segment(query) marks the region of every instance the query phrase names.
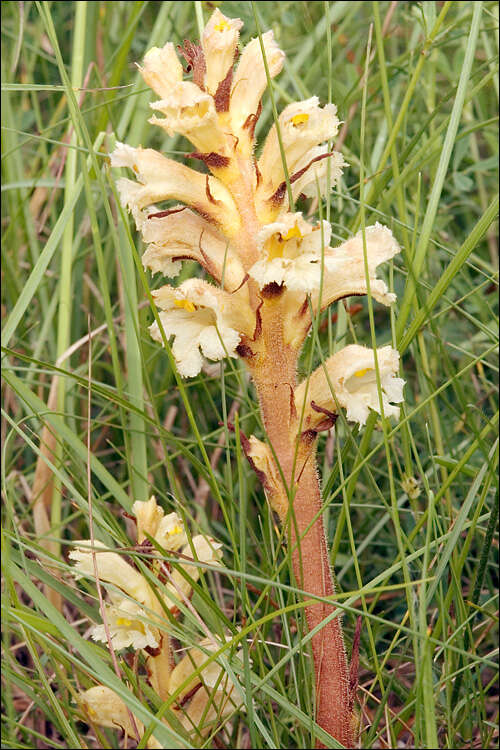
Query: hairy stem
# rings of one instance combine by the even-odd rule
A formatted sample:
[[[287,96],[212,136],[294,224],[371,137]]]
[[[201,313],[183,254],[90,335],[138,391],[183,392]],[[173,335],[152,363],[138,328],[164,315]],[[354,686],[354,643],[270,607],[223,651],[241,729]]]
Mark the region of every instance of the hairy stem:
[[[260,351],[249,365],[258,394],[268,439],[285,481],[288,500],[288,511],[280,518],[287,527],[292,553],[293,569],[297,585],[308,594],[323,597],[333,597],[334,586],[328,558],[324,525],[320,513],[321,495],[315,457],[316,434],[309,432],[298,434],[298,422],[293,399],[296,382],[297,352],[284,341],[281,322],[283,317],[279,300],[266,300],[262,308],[263,324]],[[336,615],[311,638],[316,682],[316,721],[322,728],[347,747],[353,747],[352,701],[349,692],[349,673],[343,638],[340,616]],[[309,630],[314,629],[334,612],[335,606],[322,601],[306,607],[306,617]]]

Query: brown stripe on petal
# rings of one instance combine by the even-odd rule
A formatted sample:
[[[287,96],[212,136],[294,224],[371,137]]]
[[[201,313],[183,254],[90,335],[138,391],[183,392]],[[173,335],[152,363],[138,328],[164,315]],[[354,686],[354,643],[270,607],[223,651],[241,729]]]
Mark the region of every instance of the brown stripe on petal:
[[[204,231],[204,228],[201,232],[199,240],[198,247],[204,261],[203,265],[210,275],[216,280],[220,283],[220,279],[214,264],[208,255],[204,250],[201,244]]]
[[[180,701],[176,702],[176,704],[172,707],[176,710],[180,710],[186,703],[188,701],[197,693],[202,686],[202,682],[200,682],[190,690],[186,694]],[[199,680],[199,675],[198,678]]]
[[[215,199],[212,194],[210,190],[209,179],[209,175],[206,175],[206,194],[208,199],[211,203],[216,205],[221,203],[221,202]]]
[[[256,159],[254,157],[254,165],[256,177],[256,187],[258,187],[262,180],[262,176],[257,163]]]
[[[314,163],[322,160],[333,155],[334,152],[328,152],[313,158],[306,166],[291,176],[289,181],[291,185],[301,177],[311,166]],[[272,194],[268,200],[275,205],[281,205],[287,189],[286,181],[283,181],[278,187],[274,194]]]
[[[272,194],[268,200],[275,206],[280,206],[283,201],[286,191],[287,187],[286,186],[286,180],[279,185],[276,191]]]
[[[256,113],[249,114],[243,125],[243,130],[247,129],[249,134],[250,138],[253,139],[257,122],[260,117],[262,110],[262,103],[260,100]]]
[[[256,319],[256,323],[252,340],[255,342],[257,338],[261,335],[262,331],[262,317],[260,311],[264,303],[264,301],[261,296],[261,300],[255,311]]]
[[[302,176],[310,167],[314,163],[322,160],[333,155],[335,153],[333,152],[328,152],[315,157],[303,168],[296,173],[290,177],[290,184],[292,184]]]
[[[149,214],[146,219],[157,218],[163,218],[172,214],[176,214],[177,213],[185,210],[187,206],[181,206],[183,207],[172,209],[166,210],[155,213]]]
[[[224,156],[215,152],[206,153],[196,152],[191,152],[188,156],[189,158],[198,159],[202,161],[210,168],[223,168],[228,166],[230,162],[229,157]]]
[[[215,108],[217,112],[227,112],[229,108],[231,87],[233,75],[233,65],[232,63],[224,79],[218,85],[214,98]]]
[[[204,83],[206,68],[206,64],[204,54],[201,46],[197,45],[190,41],[185,39],[184,42],[184,46],[178,45],[179,52],[185,59],[187,63],[187,72],[193,71],[193,81],[200,89],[205,90]]]

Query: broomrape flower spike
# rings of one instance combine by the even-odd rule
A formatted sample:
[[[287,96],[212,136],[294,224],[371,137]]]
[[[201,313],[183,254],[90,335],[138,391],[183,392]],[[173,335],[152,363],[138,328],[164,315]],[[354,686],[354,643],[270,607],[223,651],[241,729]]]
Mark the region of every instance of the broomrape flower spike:
[[[311,222],[289,205],[287,178],[293,201],[326,195],[328,185],[335,187],[346,165],[340,152],[327,150],[340,125],[334,104],[321,105],[317,96],[288,105],[279,115],[280,145],[276,124],[270,128],[258,160],[254,157],[256,127],[267,82],[265,59],[271,79],[280,73],[284,58],[270,30],[252,40],[237,54],[241,19],[229,19],[217,8],[203,30],[200,46],[186,40],[177,52],[171,43],[147,53],[140,71],[160,100],[151,102],[151,123],[191,141],[194,150],[189,157],[205,163],[205,174],[152,151],[119,143],[111,156],[112,166],[128,168],[136,179],[121,177],[117,182],[123,206],[131,213],[146,245],[142,263],[153,272],[175,278],[185,258],[197,261],[211,280],[190,279],[177,286],[167,285],[153,292],[160,320],[149,328],[157,341],[170,340],[179,373],[186,378],[198,375],[206,362],[239,356],[245,362],[256,389],[269,443],[242,435],[245,451],[264,488],[271,506],[289,528],[293,569],[299,587],[322,600],[335,595],[321,514],[322,503],[315,461],[317,433],[334,425],[338,409],[345,409],[347,419],[364,425],[370,410],[380,412],[379,384],[384,416],[398,417],[404,382],[397,375],[399,354],[389,346],[376,351],[380,384],[376,382],[375,352],[352,344],[330,358],[303,383],[297,383],[297,361],[314,316],[344,297],[367,294],[365,255],[371,296],[382,305],[392,305],[396,297],[376,274],[378,266],[394,257],[400,249],[390,230],[377,222],[335,247],[328,222]],[[311,639],[316,681],[315,718],[319,725],[347,747],[354,745],[352,682],[345,653],[341,624],[332,604],[316,602],[305,609],[308,628],[318,630]],[[177,206],[159,211],[156,203],[177,200]],[[186,75],[182,69],[179,54],[186,61]]]
[[[104,612],[106,623],[98,624],[91,631],[92,639],[106,643],[109,632],[113,648],[117,651],[128,648],[143,652],[151,685],[162,701],[175,697],[173,709],[176,726],[179,721],[191,742],[212,732],[222,721],[240,707],[234,684],[217,661],[206,661],[218,651],[217,641],[202,639],[197,646],[189,648],[175,665],[169,637],[169,621],[165,615],[165,608],[175,617],[181,616],[177,604],[191,596],[192,588],[190,581],[179,571],[184,570],[192,581],[197,581],[204,565],[219,565],[221,544],[203,535],[196,535],[189,541],[182,519],[175,513],[165,514],[153,495],[148,502],[135,502],[133,508],[137,525],[137,542],[147,554],[152,576],[148,579],[119,553],[107,550],[103,544],[94,542],[98,578],[103,585],[112,584]],[[119,728],[132,737],[144,733],[144,725],[129,712],[124,701],[109,688],[98,685],[80,693],[79,702],[89,720],[104,727]],[[75,577],[95,577],[91,543],[82,540],[70,554]],[[192,565],[182,562],[171,572],[162,561],[151,540],[168,553],[181,552],[180,560],[193,559]],[[152,735],[146,744],[149,749],[162,747]],[[153,589],[155,577],[164,584]],[[238,651],[234,657],[239,663],[242,654]]]

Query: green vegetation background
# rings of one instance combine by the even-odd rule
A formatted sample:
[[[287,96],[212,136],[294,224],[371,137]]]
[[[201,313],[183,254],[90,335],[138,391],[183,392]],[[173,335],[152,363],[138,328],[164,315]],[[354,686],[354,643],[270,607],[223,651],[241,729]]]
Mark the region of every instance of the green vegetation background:
[[[107,158],[116,138],[132,145],[152,146],[180,159],[190,146],[147,124],[151,95],[133,66],[151,46],[197,38],[214,5],[243,20],[242,43],[257,34],[255,13],[263,30],[271,28],[288,59],[274,86],[278,108],[313,95],[336,103],[343,125],[341,148],[350,166],[322,212],[331,222],[338,243],[360,226],[378,220],[390,226],[403,248],[387,275],[399,298],[392,312],[375,305],[375,331],[371,329],[367,300],[335,305],[320,321],[318,338],[307,342],[302,374],[347,342],[394,344],[401,350],[406,401],[399,422],[382,426],[373,416],[362,432],[340,419],[335,434],[321,437],[319,451],[326,518],[349,652],[357,615],[363,618],[360,655],[359,711],[362,747],[493,747],[498,736],[497,647],[497,444],[498,242],[497,238],[498,8],[493,2],[221,2],[6,2],[2,3],[2,247],[3,383],[2,463],[3,747],[120,747],[119,734],[109,730],[94,736],[74,700],[78,691],[99,682],[117,689],[148,725],[161,707],[152,701],[143,676],[119,661],[128,685],[117,682],[107,649],[86,639],[89,625],[99,619],[95,588],[76,586],[66,560],[72,541],[89,537],[89,502],[92,510],[95,536],[111,546],[130,546],[135,540],[123,512],[153,492],[166,510],[182,510],[194,530],[208,531],[224,543],[224,569],[197,586],[194,601],[206,625],[217,634],[228,628],[244,647],[244,669],[234,663],[244,707],[217,736],[217,747],[312,747],[319,732],[312,715],[312,668],[302,622],[301,598],[291,584],[285,543],[229,423],[248,433],[262,434],[254,393],[242,366],[233,360],[182,384],[146,330],[153,318],[145,289],[163,282],[142,273],[140,239],[119,206]],[[189,613],[173,631],[183,647],[200,638],[200,625]],[[39,488],[48,496],[49,527],[42,538],[35,523]],[[257,133],[265,134],[273,119],[267,94]],[[157,730],[160,741],[174,743],[167,730]],[[199,271],[187,262],[180,279]]]

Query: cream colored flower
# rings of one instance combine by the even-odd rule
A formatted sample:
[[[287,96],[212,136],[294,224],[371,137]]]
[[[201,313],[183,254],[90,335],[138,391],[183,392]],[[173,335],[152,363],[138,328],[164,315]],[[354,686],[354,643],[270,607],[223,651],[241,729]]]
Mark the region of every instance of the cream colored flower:
[[[242,264],[226,238],[210,223],[192,211],[182,206],[175,206],[170,215],[159,218],[152,217],[143,221],[141,228],[143,239],[149,245],[142,257],[143,265],[150,268],[153,273],[160,272],[166,276],[173,276],[180,271],[180,259],[190,258],[199,262],[218,283],[224,282],[224,287],[231,291],[241,287],[245,274]]]
[[[105,606],[106,620],[113,646],[116,651],[129,647],[137,649],[155,648],[159,646],[160,640],[157,628],[151,625],[151,617],[141,606],[127,598],[116,595],[111,592],[110,597],[114,603]],[[107,643],[106,627],[102,624],[94,627],[91,634],[94,640]]]
[[[259,38],[254,38],[245,46],[236,69],[231,89],[230,108],[230,118],[234,135],[240,139],[239,149],[249,151],[253,142],[253,128],[249,137],[250,116],[256,115],[262,96],[267,86],[267,80]],[[273,32],[269,30],[261,36],[270,76],[274,77],[281,71],[285,55],[275,42]]]
[[[347,419],[365,425],[370,409],[380,414],[381,410],[376,378],[375,357],[373,350],[357,345],[349,345],[332,356],[312,374],[309,380],[300,384],[295,393],[296,413],[301,414],[304,400],[306,398],[303,429],[315,429],[325,418],[325,412],[333,413],[337,412],[337,404],[347,410]],[[399,365],[399,353],[388,345],[376,351],[380,377],[384,416],[399,418],[399,407],[393,405],[403,401],[403,388],[405,381],[396,376]],[[328,374],[328,380],[325,373],[325,367]]]
[[[192,583],[199,580],[202,565],[220,566],[222,544],[202,535],[195,535],[190,542],[184,546],[181,552],[180,563],[172,572],[166,586],[167,592],[166,597],[171,608],[176,606],[179,599],[189,598],[192,590]],[[187,559],[193,560],[193,564],[181,562]],[[170,593],[172,597],[168,598]]]
[[[278,122],[290,178],[310,161],[309,154],[312,149],[337,135],[339,125],[339,121],[336,115],[336,106],[332,104],[326,104],[322,109],[319,105],[319,100],[316,95],[307,100],[293,103],[287,106],[279,116]],[[272,125],[264,145],[262,153],[258,161],[258,167],[263,179],[263,190],[267,192],[268,196],[275,192],[284,180],[285,176],[276,125]]]
[[[89,716],[90,720],[98,725],[115,729],[120,728],[130,736],[135,738],[135,729],[142,735],[144,730],[143,724],[135,717],[135,728],[131,722],[130,714],[124,702],[114,691],[107,687],[98,685],[89,689],[79,695],[80,702]]]
[[[199,152],[206,153],[215,152],[223,155],[226,150],[226,139],[224,133],[220,128],[212,96],[200,90],[198,86],[191,82],[181,82],[174,87],[168,96],[159,101],[151,103],[150,107],[154,110],[159,111],[164,115],[164,119],[154,116],[148,121],[152,124],[161,126],[170,136],[178,133],[188,138]]]
[[[132,511],[136,519],[137,527],[137,541],[139,545],[147,538],[147,534],[152,537],[155,537],[159,526],[164,516],[164,511],[158,504],[153,494],[148,501],[136,501],[132,507]]]
[[[177,199],[190,206],[202,215],[210,218],[218,223],[225,232],[231,236],[237,232],[240,226],[239,216],[230,193],[224,185],[215,177],[200,173],[170,159],[151,149],[135,148],[118,142],[110,157],[112,167],[129,167],[135,174],[139,184],[124,178],[117,180],[117,186],[120,193],[122,205],[126,206],[136,218],[137,212],[158,202],[173,199]]]
[[[173,512],[165,516],[163,509],[157,503],[154,495],[147,501],[143,502],[137,501],[133,504],[132,509],[137,521],[137,540],[140,545],[146,539],[148,535],[154,539],[161,547],[167,551],[175,551],[187,543],[187,538],[184,526],[184,523],[177,513]]]
[[[245,306],[238,304],[238,298],[228,294],[214,286],[194,278],[186,281],[177,288],[165,286],[152,293],[157,305],[161,310],[159,315],[166,337],[174,337],[172,352],[180,374],[185,377],[193,377],[200,372],[204,357],[211,360],[220,360],[227,356],[233,357],[237,356],[236,349],[240,341],[242,333],[247,331],[247,327],[251,322],[250,310],[245,311]],[[152,337],[162,344],[163,340],[156,321],[149,329]]]
[[[127,594],[133,599],[143,604],[150,602],[151,591],[144,577],[127,562],[122,555],[111,551],[105,551],[105,545],[95,539],[94,543],[95,557],[98,577],[100,581],[113,584]],[[94,578],[95,574],[91,540],[76,541],[76,548],[69,553],[69,558],[76,563],[74,569],[77,575]]]
[[[367,290],[364,261],[363,234],[361,230],[353,237],[334,249],[328,248],[325,253],[325,267],[321,303],[316,292],[312,297],[313,309],[324,309],[333,302],[347,296],[367,294]],[[385,305],[391,305],[397,297],[388,291],[388,287],[384,281],[376,277],[376,269],[382,263],[394,257],[401,250],[390,230],[378,223],[365,229],[367,263],[370,283],[370,292],[375,299]]]
[[[98,578],[102,583],[111,583],[125,595],[109,590],[110,603],[105,606],[106,619],[114,649],[119,650],[130,646],[136,649],[156,648],[160,642],[159,628],[166,623],[162,615],[162,607],[144,576],[116,552],[109,552],[101,542],[95,541],[94,545]],[[166,553],[181,550],[180,561],[169,576],[167,568],[160,568],[160,560],[155,560],[152,566],[153,574],[160,574],[160,569],[167,578],[164,590],[156,589],[168,609],[175,610],[180,600],[191,597],[192,582],[199,579],[203,565],[219,565],[221,557],[221,544],[203,535],[195,535],[189,543],[182,519],[175,513],[165,514],[153,495],[148,502],[134,502],[133,511],[137,520],[138,543],[142,544],[150,536]],[[77,548],[71,551],[69,557],[75,562],[74,575],[95,578],[94,564],[90,541],[77,542]],[[99,624],[92,630],[92,637],[96,640],[106,642],[106,631],[103,624]],[[155,558],[160,556],[153,546],[148,552]],[[188,577],[180,571],[185,571]]]
[[[343,169],[347,164],[339,151],[328,152],[328,146],[318,146],[309,150],[297,163],[295,169],[295,178],[292,184],[292,194],[295,201],[302,194],[309,198],[318,198],[318,191],[320,197],[327,197],[328,191],[336,187],[343,173]]]
[[[210,94],[215,95],[220,83],[224,81],[230,70],[232,71],[239,35],[243,23],[239,18],[231,19],[224,16],[217,7],[203,30],[201,42],[206,62],[205,88]]]
[[[123,730],[130,737],[136,740],[136,730],[141,738],[144,733],[144,726],[140,720],[134,716],[134,724],[125,703],[114,691],[107,687],[99,685],[86,690],[79,695],[79,701],[92,722],[100,726]],[[152,735],[146,743],[146,747],[155,750],[163,747],[156,738]]]
[[[320,287],[322,256],[322,247],[327,248],[331,234],[330,224],[323,220],[323,232],[320,224],[313,226],[302,219],[302,213],[285,213],[277,222],[264,226],[257,238],[258,246],[262,257],[249,269],[249,273],[259,284],[261,288],[272,282],[285,285],[290,291],[311,292]]]
[[[156,647],[159,641],[158,631],[151,624],[151,617],[146,610],[155,610],[155,597],[145,578],[118,553],[99,551],[105,547],[98,541],[94,542],[97,572],[99,581],[112,584],[128,595],[130,599],[111,591],[109,595],[112,603],[105,607],[107,625],[114,648],[118,650],[131,646],[137,649],[145,648],[149,646]],[[84,575],[94,578],[95,573],[92,553],[90,549],[90,542],[80,542],[79,545],[85,544],[85,548],[81,547],[70,552],[69,558],[77,563],[74,569],[78,575]],[[91,632],[94,640],[106,642],[107,638],[104,625],[96,625]]]
[[[182,66],[175,51],[174,45],[169,42],[162,48],[153,47],[145,55],[142,67],[138,65],[139,70],[146,84],[152,88],[162,99],[170,96],[172,89],[182,80],[183,74]]]
[[[194,729],[204,737],[218,723],[233,712],[241,703],[237,696],[234,684],[225,672],[224,668],[215,661],[202,668],[200,673],[190,679],[191,675],[205,663],[211,654],[217,651],[217,645],[208,639],[200,641],[200,648],[195,647],[190,649],[173,670],[170,677],[169,689],[171,694],[181,690],[176,700],[179,717],[184,727],[188,730]],[[241,659],[241,651],[234,656]]]

